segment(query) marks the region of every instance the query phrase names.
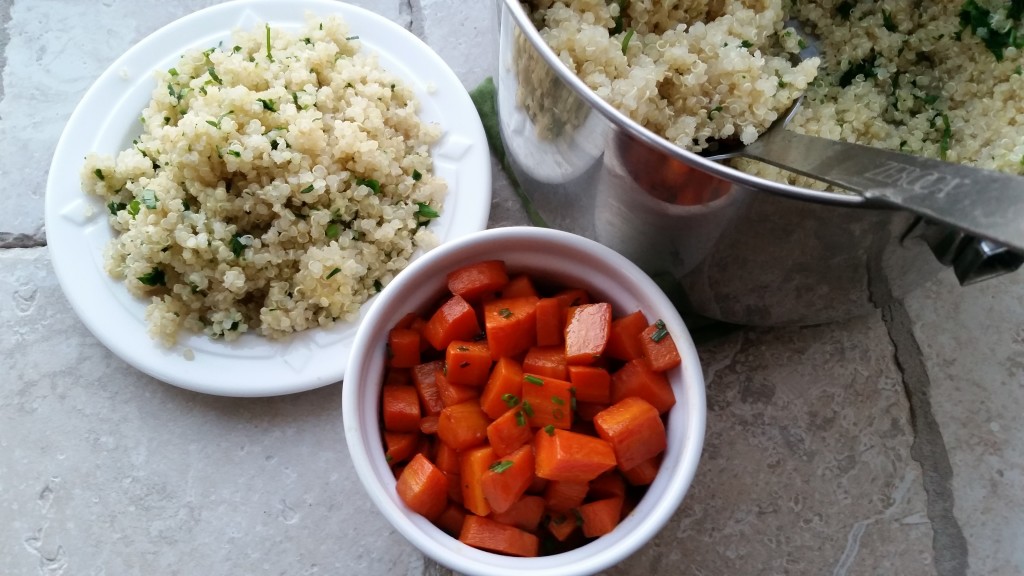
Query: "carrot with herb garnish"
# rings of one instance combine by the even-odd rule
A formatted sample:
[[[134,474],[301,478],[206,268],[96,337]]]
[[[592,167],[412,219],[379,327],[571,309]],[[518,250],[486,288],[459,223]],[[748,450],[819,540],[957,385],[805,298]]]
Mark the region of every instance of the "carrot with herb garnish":
[[[481,487],[487,501],[493,512],[505,512],[524,494],[529,487],[534,477],[534,457],[532,445],[523,445],[513,453],[500,457],[491,464],[481,479]]]
[[[564,380],[568,379],[568,368],[566,360],[564,346],[534,346],[528,350],[523,360],[523,371],[543,376]]]
[[[555,428],[568,429],[572,426],[573,416],[573,408],[572,387],[571,383],[554,378],[539,376],[535,374],[524,373],[523,380],[522,394],[523,408],[530,426],[534,428],[543,428],[550,425]]]
[[[506,412],[511,407],[518,405],[521,400],[523,374],[520,366],[514,359],[503,357],[497,360],[480,396],[480,406],[490,418],[497,418]]]
[[[445,357],[445,364],[447,368],[446,376],[451,384],[465,386],[483,386],[487,381],[492,363],[491,355],[486,341],[472,341],[454,340],[447,347]]]
[[[666,326],[661,319],[643,330],[639,338],[643,352],[643,356],[651,369],[657,372],[664,372],[681,364],[681,358],[673,339]]]
[[[515,406],[507,411],[488,425],[486,431],[488,441],[498,457],[502,457],[513,452],[522,446],[529,443],[533,437],[533,432],[529,426],[525,415],[520,406]]]
[[[537,297],[522,297],[497,299],[484,304],[484,321],[486,334],[492,357],[496,360],[502,357],[515,357],[525,352],[536,342],[536,307]]]

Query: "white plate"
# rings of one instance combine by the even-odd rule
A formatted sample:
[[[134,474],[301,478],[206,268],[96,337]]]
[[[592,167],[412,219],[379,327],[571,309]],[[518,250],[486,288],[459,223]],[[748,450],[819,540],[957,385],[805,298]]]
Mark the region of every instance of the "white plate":
[[[138,369],[164,382],[196,391],[227,396],[268,396],[303,391],[342,380],[358,322],[338,323],[331,328],[310,330],[277,342],[247,333],[233,343],[184,332],[175,348],[167,348],[148,337],[144,316],[146,302],[129,294],[123,284],[109,277],[103,270],[103,249],[113,236],[102,199],[82,192],[78,176],[85,155],[91,151],[115,154],[140,133],[138,119],[155,86],[153,71],[172,67],[184,51],[227,43],[234,29],[253,30],[264,23],[294,32],[303,24],[306,11],[321,15],[339,14],[362,42],[362,50],[376,52],[381,66],[403,79],[415,92],[421,104],[421,120],[440,123],[446,135],[431,149],[436,173],[447,181],[449,188],[441,216],[430,225],[443,243],[486,227],[492,198],[489,154],[483,128],[464,86],[438,55],[406,29],[370,11],[331,0],[239,0],[204,9],[176,21],[150,35],[113,63],[86,93],[69,120],[56,149],[50,169],[45,201],[45,222],[51,258],[64,293],[87,328],[111,351]]]

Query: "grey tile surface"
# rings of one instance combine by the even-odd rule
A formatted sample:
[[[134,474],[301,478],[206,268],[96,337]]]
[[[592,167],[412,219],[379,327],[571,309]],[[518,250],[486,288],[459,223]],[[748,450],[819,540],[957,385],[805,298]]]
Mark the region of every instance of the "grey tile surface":
[[[406,542],[367,501],[348,460],[340,420],[341,386],[337,384],[307,393],[270,399],[225,399],[186,392],[150,379],[114,357],[75,319],[51,271],[42,228],[42,200],[49,159],[65,121],[88,86],[119,54],[149,32],[214,0],[157,1],[0,0],[0,177],[0,420],[0,575],[303,574],[445,574]],[[890,311],[819,327],[745,330],[702,336],[700,351],[707,380],[709,407],[706,448],[692,492],[654,541],[608,573],[619,575],[875,574],[1016,575],[1024,571],[1024,300],[1020,275],[962,289],[946,274],[906,300],[907,329],[903,330]],[[358,3],[410,28],[446,59],[469,88],[493,71],[492,3],[449,0],[362,1]],[[492,162],[495,174],[491,226],[527,222],[508,181]],[[922,437],[921,414],[912,415],[911,400],[934,418],[938,433]],[[924,376],[910,374],[896,359],[897,351],[921,361]],[[963,534],[966,550],[946,548],[950,537]]]

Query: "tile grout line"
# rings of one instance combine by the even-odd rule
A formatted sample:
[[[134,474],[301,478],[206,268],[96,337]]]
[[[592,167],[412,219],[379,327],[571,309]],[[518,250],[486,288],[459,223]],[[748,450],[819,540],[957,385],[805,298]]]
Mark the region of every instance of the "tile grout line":
[[[910,416],[914,437],[911,448],[911,457],[921,465],[927,502],[927,514],[933,530],[933,549],[935,566],[938,576],[962,576],[968,573],[968,550],[965,536],[954,514],[953,471],[939,425],[932,411],[930,389],[931,384],[920,346],[913,333],[911,318],[902,299],[882,307],[882,318],[894,347],[897,366],[900,372],[910,407]]]

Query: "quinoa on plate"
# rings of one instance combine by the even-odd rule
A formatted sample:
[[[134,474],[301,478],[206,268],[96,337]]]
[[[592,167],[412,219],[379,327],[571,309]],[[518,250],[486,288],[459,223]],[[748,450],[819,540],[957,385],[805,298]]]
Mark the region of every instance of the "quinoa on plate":
[[[379,65],[375,55],[360,51],[360,44],[340,18],[309,18],[297,35],[263,26],[251,31],[236,31],[230,45],[190,51],[171,69],[157,72],[152,100],[142,114],[143,131],[132,147],[115,155],[89,154],[80,174],[84,191],[104,197],[116,235],[104,255],[108,274],[123,280],[131,294],[151,298],[145,314],[154,339],[173,345],[182,329],[232,339],[249,330],[273,338],[355,317],[361,305],[406,266],[416,250],[433,248],[437,241],[427,225],[438,216],[448,187],[433,172],[429,148],[441,135],[440,127],[420,121],[413,91]]]

